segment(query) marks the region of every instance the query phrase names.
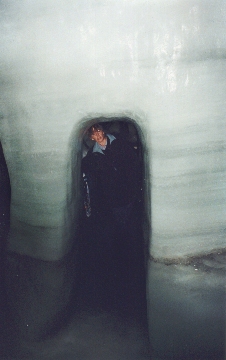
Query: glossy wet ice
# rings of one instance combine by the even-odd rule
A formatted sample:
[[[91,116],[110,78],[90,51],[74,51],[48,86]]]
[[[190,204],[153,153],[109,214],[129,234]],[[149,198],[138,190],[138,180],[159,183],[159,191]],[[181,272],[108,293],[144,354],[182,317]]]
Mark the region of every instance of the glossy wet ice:
[[[151,262],[149,269],[149,310],[150,332],[150,341],[152,346],[153,352],[158,359],[177,360],[225,360],[226,352],[226,288],[225,284],[226,274],[226,253],[219,251],[212,254],[202,257],[191,258],[188,262],[179,261],[169,264]]]

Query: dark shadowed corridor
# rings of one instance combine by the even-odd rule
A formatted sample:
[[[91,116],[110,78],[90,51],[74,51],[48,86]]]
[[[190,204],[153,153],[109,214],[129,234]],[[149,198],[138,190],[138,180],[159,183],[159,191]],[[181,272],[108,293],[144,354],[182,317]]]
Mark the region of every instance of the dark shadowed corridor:
[[[136,317],[140,319],[146,320],[146,294],[145,285],[146,279],[145,272],[144,251],[142,241],[142,233],[138,226],[132,226],[132,232],[120,231],[107,223],[107,218],[101,223],[96,219],[84,219],[83,232],[84,239],[81,243],[79,260],[80,266],[80,282],[81,296],[80,301],[82,306],[90,306],[94,309],[100,309],[119,314],[124,317]],[[89,221],[89,226],[86,225]]]

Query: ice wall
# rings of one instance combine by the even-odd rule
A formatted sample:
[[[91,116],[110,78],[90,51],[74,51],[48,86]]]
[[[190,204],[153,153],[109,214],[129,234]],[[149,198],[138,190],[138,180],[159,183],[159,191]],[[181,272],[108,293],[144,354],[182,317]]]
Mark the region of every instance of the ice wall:
[[[71,154],[80,152],[79,130],[88,118],[99,115],[127,115],[135,120],[142,130],[149,153],[151,183],[151,223],[152,227],[151,254],[157,258],[172,258],[203,253],[224,247],[225,223],[225,133],[226,47],[225,29],[226,2],[220,0],[168,1],[119,0],[43,1],[23,0],[19,2],[11,1],[1,1],[1,115],[0,135],[10,174],[12,190],[10,250],[42,259],[58,259],[66,252],[70,234],[67,218],[72,191],[76,194],[77,184],[71,184]]]
[[[132,0],[19,0],[1,0],[0,4],[1,18],[1,50],[0,54],[1,80],[0,138],[9,170],[11,185],[11,232],[7,248],[17,253],[44,260],[58,260],[67,252],[73,234],[78,188],[79,170],[76,163],[80,156],[82,132],[90,118],[98,116],[128,116],[136,121],[143,134],[144,147],[148,149],[144,161],[149,165],[151,197],[149,220],[152,228],[150,254],[161,263],[150,262],[148,278],[148,301],[151,344],[156,358],[178,359],[185,358],[213,358],[211,354],[222,354],[225,336],[225,308],[224,268],[218,260],[209,266],[209,257],[202,260],[198,257],[187,267],[182,263],[187,257],[205,254],[225,247],[225,171],[226,157],[225,153],[226,27],[226,2],[222,0]],[[71,285],[68,273],[60,272],[58,263],[44,263],[17,256],[10,259],[6,268],[9,303],[18,333],[31,338],[40,333],[49,321],[54,320],[67,303]],[[164,262],[173,260],[174,264],[167,267]],[[48,295],[39,289],[46,286]],[[175,262],[178,258],[183,260],[180,265]]]

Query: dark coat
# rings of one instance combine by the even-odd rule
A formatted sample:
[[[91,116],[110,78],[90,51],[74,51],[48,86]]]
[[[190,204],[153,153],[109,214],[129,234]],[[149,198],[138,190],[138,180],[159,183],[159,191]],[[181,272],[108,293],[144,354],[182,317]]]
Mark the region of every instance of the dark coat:
[[[92,212],[98,212],[105,213],[110,212],[112,208],[116,208],[124,206],[130,203],[135,202],[139,195],[140,189],[139,181],[140,179],[140,168],[138,158],[136,153],[132,146],[128,142],[116,139],[110,143],[108,138],[108,143],[104,154],[97,152],[93,152],[93,148],[89,150],[86,156],[82,161],[82,171],[86,176],[90,193],[90,200]]]

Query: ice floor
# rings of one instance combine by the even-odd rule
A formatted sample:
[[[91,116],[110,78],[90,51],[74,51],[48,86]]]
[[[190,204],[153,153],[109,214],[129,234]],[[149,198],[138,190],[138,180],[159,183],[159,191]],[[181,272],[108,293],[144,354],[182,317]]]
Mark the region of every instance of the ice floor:
[[[108,313],[101,312],[95,314],[91,314],[87,311],[76,316],[67,327],[52,339],[36,343],[31,343],[23,344],[23,349],[16,356],[4,357],[0,359],[9,359],[66,360],[122,360],[126,359],[143,360],[150,359],[148,352],[148,346],[145,331],[135,321],[123,319]]]
[[[101,265],[92,271],[82,271],[79,290],[75,295],[70,307],[70,315],[63,324],[52,334],[36,341],[20,339],[20,346],[8,343],[8,355],[1,355],[1,360],[99,360],[219,360],[225,360],[225,338],[226,310],[225,283],[226,255],[221,253],[191,260],[188,264],[173,264],[169,265],[151,262],[149,272],[148,313],[149,311],[150,341],[148,331],[144,288],[141,279],[130,275],[131,282],[126,280],[128,273],[124,272],[122,267],[118,266],[118,270],[110,280],[108,270]],[[53,278],[60,275],[59,269],[54,269],[48,265],[39,267],[36,262],[33,270],[28,272],[31,281],[41,275],[41,268],[49,280],[49,284],[54,283]],[[43,286],[37,302],[43,303],[43,299],[51,305],[52,289],[48,286]],[[30,327],[35,318],[34,313],[40,318],[40,309],[34,301],[32,318],[25,314]],[[34,299],[33,291],[30,287],[26,298]],[[21,286],[24,292],[24,279]],[[18,292],[18,288],[14,287],[13,290]],[[24,310],[28,308],[29,301]]]
[[[47,316],[56,305],[52,301],[55,295],[62,269],[58,264],[55,269],[52,265],[35,262],[31,266],[27,262],[23,267],[27,274],[27,281],[20,271],[21,282],[15,283],[19,277],[15,276],[11,299],[20,312],[20,322],[17,334],[14,330],[14,339],[20,342],[8,342],[1,356],[1,360],[75,360],[149,360],[225,360],[225,339],[226,309],[225,284],[226,254],[218,253],[194,259],[187,264],[178,263],[169,265],[151,262],[149,270],[148,313],[149,313],[150,341],[148,331],[143,279],[125,271],[128,266],[118,264],[117,271],[111,272],[101,264],[92,269],[83,270],[76,292],[70,306],[69,316],[52,334],[36,341],[32,341],[32,331],[41,324],[42,316],[45,321]],[[21,292],[23,296],[26,289],[25,304],[22,310],[17,296]],[[30,337],[24,336],[22,322],[25,317],[24,328],[28,322],[30,329]],[[15,260],[10,263],[12,274],[16,268],[18,276],[18,265]],[[29,280],[33,285],[38,277],[42,284],[35,283],[35,287],[29,286]],[[3,328],[3,332],[7,327],[7,319]],[[47,312],[41,314],[42,309]]]
[[[205,256],[191,258],[187,263],[177,262],[170,265],[155,262],[151,262],[149,270],[149,310],[150,332],[150,340],[154,356],[161,360],[226,360],[226,252],[219,251],[209,255]]]
[[[129,258],[109,260],[105,262],[87,260],[87,253],[86,260],[78,265],[80,275],[74,280],[76,285],[73,290],[69,305],[65,311],[66,316],[62,319],[58,314],[58,309],[63,308],[70,292],[70,260],[64,264],[43,262],[25,257],[21,259],[18,255],[8,255],[8,263],[6,267],[8,289],[7,293],[11,319],[6,318],[3,329],[8,334],[4,341],[1,360],[125,360],[150,360],[150,349],[147,319],[145,279],[145,269],[138,258],[136,266],[132,266]],[[51,317],[60,318],[51,329],[45,331],[45,336],[41,335],[41,330]]]

